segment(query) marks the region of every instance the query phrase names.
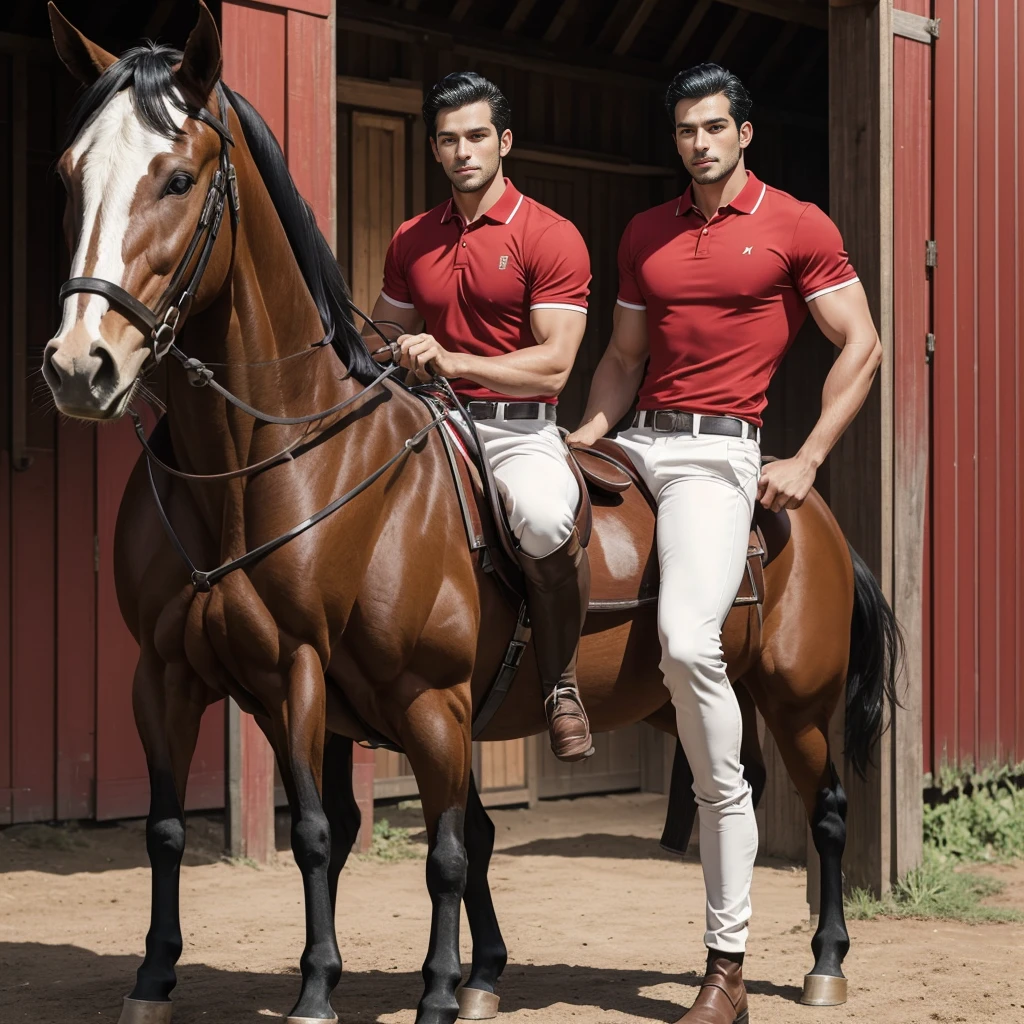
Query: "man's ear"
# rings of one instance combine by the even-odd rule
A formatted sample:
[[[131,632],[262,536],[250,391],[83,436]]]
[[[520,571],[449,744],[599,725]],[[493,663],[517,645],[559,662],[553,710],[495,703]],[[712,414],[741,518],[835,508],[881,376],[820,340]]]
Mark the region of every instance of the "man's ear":
[[[174,73],[175,80],[185,100],[196,109],[205,107],[214,87],[221,76],[222,66],[222,54],[221,43],[214,18],[205,4],[200,0],[198,21],[188,37],[181,63]]]
[[[87,86],[96,81],[104,71],[119,59],[89,40],[62,15],[52,1],[48,5],[48,12],[55,48],[61,60],[73,76]]]

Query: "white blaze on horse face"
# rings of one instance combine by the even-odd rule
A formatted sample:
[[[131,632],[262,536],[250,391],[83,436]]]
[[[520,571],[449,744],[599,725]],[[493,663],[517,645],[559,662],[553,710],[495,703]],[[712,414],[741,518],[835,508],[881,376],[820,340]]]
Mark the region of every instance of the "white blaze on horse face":
[[[115,94],[73,144],[71,153],[72,169],[82,166],[81,178],[83,219],[78,245],[72,260],[70,277],[92,276],[123,286],[124,271],[123,246],[129,225],[130,212],[139,183],[147,175],[152,161],[157,155],[172,152],[176,142],[150,130],[136,115],[130,89]],[[84,302],[83,325],[91,338],[100,337],[100,321],[111,305],[104,296],[79,292],[64,299],[63,319],[56,340],[60,342],[75,324],[80,302]],[[187,115],[166,100],[167,109],[177,127],[182,128]],[[87,267],[90,254],[94,254],[92,265]]]

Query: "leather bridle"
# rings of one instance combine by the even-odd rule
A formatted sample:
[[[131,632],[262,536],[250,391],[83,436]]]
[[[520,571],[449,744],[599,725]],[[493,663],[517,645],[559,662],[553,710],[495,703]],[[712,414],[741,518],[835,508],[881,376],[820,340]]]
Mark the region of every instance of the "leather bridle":
[[[276,416],[254,408],[215,380],[211,366],[181,351],[175,342],[190,312],[222,224],[225,207],[228,203],[236,226],[241,214],[235,169],[230,160],[228,147],[235,143],[227,123],[230,106],[224,86],[218,82],[215,91],[223,117],[218,118],[205,107],[190,115],[218,132],[221,142],[218,170],[213,175],[200,217],[184,254],[155,308],[150,308],[119,285],[98,277],[75,277],[62,284],[59,295],[61,303],[70,295],[81,293],[99,294],[143,330],[154,365],[170,354],[182,365],[194,387],[211,387],[227,401],[258,421],[278,425],[310,425],[340,413],[399,371],[395,346],[375,322],[350,301],[349,305],[383,340],[394,364],[384,369],[364,388],[326,410],[297,417]],[[159,516],[170,541],[190,571],[193,588],[204,593],[230,573],[252,565],[332,514],[364,491],[447,419],[447,411],[438,414],[403,443],[402,447],[360,483],[282,535],[211,570],[198,570],[173,528],[156,485],[153,465],[175,477],[198,481],[223,481],[253,475],[287,458],[310,437],[305,431],[274,456],[237,470],[213,474],[187,473],[165,463],[152,449],[137,411],[128,409],[147,460],[147,474]],[[252,365],[274,365],[331,345],[333,325],[325,337],[302,352]]]

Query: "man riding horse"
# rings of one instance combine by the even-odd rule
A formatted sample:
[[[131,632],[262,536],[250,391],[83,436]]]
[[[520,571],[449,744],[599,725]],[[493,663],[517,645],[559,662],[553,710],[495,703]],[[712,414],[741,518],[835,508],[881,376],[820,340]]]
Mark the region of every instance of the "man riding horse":
[[[617,439],[658,502],[657,536],[661,575],[659,626],[663,654],[661,668],[675,708],[679,736],[691,768],[700,817],[700,851],[707,892],[707,973],[698,1000],[683,1019],[688,1024],[730,1024],[748,1019],[741,969],[750,915],[750,885],[758,838],[751,793],[740,759],[742,713],[723,661],[721,632],[746,566],[749,527],[756,500],[774,511],[799,508],[813,486],[816,470],[863,404],[881,360],[881,349],[864,293],[834,224],[821,210],[766,185],[745,169],[744,152],[753,137],[748,93],[736,76],[711,63],[678,73],[665,100],[677,149],[693,181],[682,196],[633,217],[619,247],[619,290],[611,341],[596,371],[583,421],[569,442],[591,443],[611,430],[629,410],[639,387],[639,411]],[[825,382],[820,419],[796,456],[761,466],[759,440],[768,384],[809,311],[823,334],[841,350]]]
[[[472,72],[456,72],[435,84],[422,106],[433,153],[452,184],[450,200],[400,225],[387,251],[382,290],[373,310],[373,319],[400,323],[408,333],[399,337],[402,364],[427,380],[431,371],[454,380],[482,442],[518,546],[553,753],[564,761],[578,761],[594,753],[589,726],[576,683],[576,657],[590,592],[590,563],[574,523],[582,496],[555,423],[557,396],[567,381],[585,330],[590,275],[589,254],[580,233],[570,221],[519,192],[502,173],[502,160],[512,148],[509,102],[493,83]]]

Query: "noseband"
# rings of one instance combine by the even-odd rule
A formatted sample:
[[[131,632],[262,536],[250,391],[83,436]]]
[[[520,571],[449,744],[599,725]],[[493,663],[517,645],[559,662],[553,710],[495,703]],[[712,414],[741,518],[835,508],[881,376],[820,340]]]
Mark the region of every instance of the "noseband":
[[[119,285],[98,277],[77,277],[64,282],[58,296],[62,304],[68,296],[79,293],[99,294],[144,331],[155,363],[159,363],[172,346],[190,310],[212,253],[223,218],[226,203],[230,203],[233,221],[237,224],[239,215],[239,200],[235,169],[229,158],[229,146],[234,145],[234,139],[227,125],[229,103],[220,82],[215,89],[223,119],[218,118],[205,107],[190,115],[215,130],[221,141],[218,170],[213,175],[199,219],[188,246],[166,289],[153,310]],[[191,274],[182,285],[198,249],[199,255]]]

